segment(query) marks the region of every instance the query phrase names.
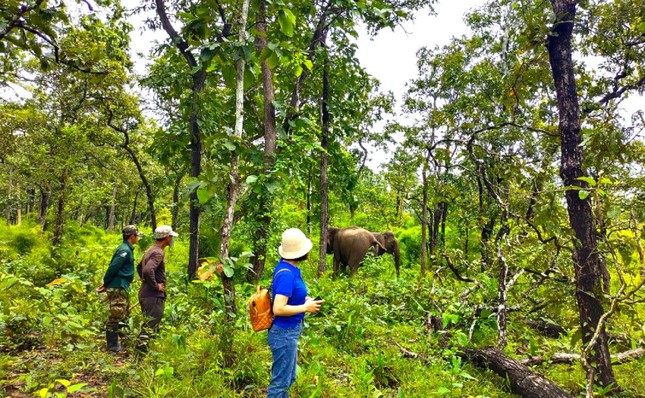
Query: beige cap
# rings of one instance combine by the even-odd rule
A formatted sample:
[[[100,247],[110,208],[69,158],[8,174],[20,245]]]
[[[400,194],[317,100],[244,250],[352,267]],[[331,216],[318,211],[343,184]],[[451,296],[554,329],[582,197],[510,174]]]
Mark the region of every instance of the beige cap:
[[[166,225],[162,225],[162,226],[157,227],[154,232],[154,235],[155,239],[161,239],[165,238],[169,236],[177,237],[179,235],[177,233],[173,231],[171,226]]]

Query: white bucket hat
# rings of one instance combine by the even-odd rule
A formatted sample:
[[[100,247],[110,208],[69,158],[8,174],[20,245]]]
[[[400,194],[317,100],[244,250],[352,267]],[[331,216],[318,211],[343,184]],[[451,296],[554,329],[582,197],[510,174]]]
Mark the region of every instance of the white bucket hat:
[[[302,231],[297,228],[292,228],[283,232],[282,237],[282,244],[279,246],[278,251],[282,259],[296,259],[301,257],[308,253],[312,248],[313,245],[310,239],[308,239]]]

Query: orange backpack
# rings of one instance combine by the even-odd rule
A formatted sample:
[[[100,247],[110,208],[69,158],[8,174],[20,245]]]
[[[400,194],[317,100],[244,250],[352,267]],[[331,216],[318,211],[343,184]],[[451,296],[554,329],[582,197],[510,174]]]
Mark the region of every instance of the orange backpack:
[[[256,291],[249,300],[249,315],[253,330],[257,332],[262,330],[269,329],[272,325],[274,317],[272,309],[271,291],[259,285]],[[285,271],[290,271],[285,268],[275,274]]]

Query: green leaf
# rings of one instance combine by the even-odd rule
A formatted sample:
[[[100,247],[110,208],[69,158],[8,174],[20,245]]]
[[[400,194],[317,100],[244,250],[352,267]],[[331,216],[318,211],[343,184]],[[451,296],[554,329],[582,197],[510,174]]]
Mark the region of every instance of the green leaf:
[[[645,21],[643,22],[641,22],[638,26],[638,28],[637,28],[639,32],[644,33],[645,33]]]
[[[252,184],[256,182],[258,179],[258,177],[254,175],[249,175],[246,179],[246,183],[248,184]]]
[[[611,206],[607,212],[607,217],[612,220],[614,220],[618,219],[618,218],[622,212],[621,208],[616,206]]]
[[[81,389],[88,384],[86,383],[79,383],[72,385],[67,388],[67,392],[72,393],[73,393]]]
[[[200,54],[200,58],[203,63],[205,63],[209,61],[213,58],[214,52],[208,47],[204,47],[203,49],[202,47]]]
[[[593,187],[597,185],[596,181],[593,178],[584,176],[582,177],[578,177],[577,180],[583,181],[590,185],[589,186]]]
[[[280,60],[276,53],[275,52],[271,52],[273,53],[268,57],[267,62],[268,67],[273,70],[274,69],[280,64]]]
[[[288,37],[292,37],[294,32],[295,20],[295,15],[289,10],[285,8],[280,10],[278,14],[278,20],[280,27],[281,32]]]
[[[272,194],[276,192],[279,188],[279,183],[274,181],[273,182],[269,182],[266,184],[266,188],[268,192]]]
[[[232,142],[230,141],[226,141],[222,144],[230,151],[234,151],[236,148],[235,144]]]
[[[156,376],[164,375],[165,374],[165,370],[162,368],[158,369],[155,373],[155,377]]]
[[[234,87],[235,83],[236,73],[235,67],[232,65],[226,63],[222,65],[222,75],[227,85],[231,87]]]
[[[226,277],[230,278],[233,277],[234,273],[234,268],[229,264],[225,264],[223,267],[223,271],[226,276]]]
[[[71,383],[70,381],[63,379],[56,379],[55,381],[59,383],[65,387],[69,387]]]
[[[200,204],[204,204],[208,202],[210,200],[211,196],[208,191],[205,187],[200,187],[196,192],[198,200]]]
[[[584,200],[589,196],[590,192],[586,190],[580,190],[578,194],[580,200]]]

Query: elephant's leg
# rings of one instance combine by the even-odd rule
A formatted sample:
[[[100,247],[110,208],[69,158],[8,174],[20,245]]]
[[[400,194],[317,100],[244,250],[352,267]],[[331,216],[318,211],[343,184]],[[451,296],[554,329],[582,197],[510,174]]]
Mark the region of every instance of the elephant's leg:
[[[360,251],[356,251],[352,253],[349,260],[350,276],[352,276],[356,274],[360,265],[361,265],[364,259],[366,252],[366,250],[362,250]]]

